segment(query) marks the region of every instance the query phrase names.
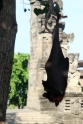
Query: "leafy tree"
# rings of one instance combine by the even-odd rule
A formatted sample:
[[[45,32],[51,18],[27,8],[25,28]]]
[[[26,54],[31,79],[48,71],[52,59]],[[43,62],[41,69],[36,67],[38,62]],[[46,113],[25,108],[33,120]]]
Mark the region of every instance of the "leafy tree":
[[[12,73],[10,82],[9,93],[9,105],[12,104],[16,105],[17,106],[19,107],[17,108],[24,108],[22,107],[26,105],[27,96],[28,82],[28,71],[27,66],[29,59],[30,61],[30,56],[29,54],[25,54],[17,53],[19,54],[14,54],[14,58],[13,63]]]

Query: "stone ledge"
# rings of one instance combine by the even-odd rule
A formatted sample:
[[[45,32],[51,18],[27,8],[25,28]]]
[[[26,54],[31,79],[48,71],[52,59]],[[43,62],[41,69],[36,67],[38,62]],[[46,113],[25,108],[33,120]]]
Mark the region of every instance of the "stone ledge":
[[[81,92],[75,92],[71,91],[73,92],[67,92],[66,90],[65,97],[83,97],[83,93]]]

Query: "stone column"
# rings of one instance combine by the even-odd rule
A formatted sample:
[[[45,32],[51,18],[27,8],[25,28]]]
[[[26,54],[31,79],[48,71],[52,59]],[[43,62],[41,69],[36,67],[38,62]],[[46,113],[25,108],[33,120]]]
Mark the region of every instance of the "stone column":
[[[31,109],[42,110],[43,110],[47,107],[48,108],[54,108],[54,106],[51,102],[50,105],[48,101],[49,100],[43,99],[42,95],[44,92],[43,85],[42,87],[42,83],[43,77],[45,80],[46,76],[46,73],[44,68],[46,59],[50,56],[46,53],[49,53],[50,55],[51,45],[48,44],[51,44],[52,40],[52,35],[51,35],[47,33],[43,34],[44,33],[40,33],[42,32],[41,19],[41,15],[38,16],[38,17],[34,14],[33,9],[34,11],[34,7],[39,8],[41,7],[39,2],[36,2],[34,5],[36,6],[31,6],[31,21],[30,19],[31,27],[31,33],[30,31],[31,35],[30,48],[31,48],[30,53],[30,57],[29,68],[28,66],[29,70],[29,77],[28,92],[27,107]]]
[[[31,37],[30,42],[30,49],[31,47],[30,52],[30,57],[29,68],[28,66],[29,70],[29,78],[28,91],[28,95],[27,104],[28,108],[37,109],[35,108],[39,109],[40,105],[38,101],[39,99],[38,89],[39,91],[38,86],[38,77],[42,78],[41,77],[41,76],[40,72],[38,76],[38,62],[40,58],[41,60],[42,52],[42,47],[41,40],[41,36],[38,37],[39,33],[38,35],[38,26],[39,28],[38,23],[38,18],[34,13],[34,8],[36,7],[40,7],[40,6],[39,2],[36,2],[33,7],[33,4],[31,7],[31,18],[30,23],[31,27],[30,32]],[[33,2],[35,1],[30,1]],[[41,82],[40,83],[41,85]]]

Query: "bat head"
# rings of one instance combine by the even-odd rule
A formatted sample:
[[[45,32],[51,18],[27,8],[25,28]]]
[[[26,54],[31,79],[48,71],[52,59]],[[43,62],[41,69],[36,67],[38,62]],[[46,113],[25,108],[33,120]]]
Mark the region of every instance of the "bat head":
[[[49,92],[45,92],[43,95],[43,97],[47,98],[50,102],[54,102],[56,107],[57,107],[62,100],[63,100],[64,96],[65,95],[60,96],[56,96],[55,94]]]

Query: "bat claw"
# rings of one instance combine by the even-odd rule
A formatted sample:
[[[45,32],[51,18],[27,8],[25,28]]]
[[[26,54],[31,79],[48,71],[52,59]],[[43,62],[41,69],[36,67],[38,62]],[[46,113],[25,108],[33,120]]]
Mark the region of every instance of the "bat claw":
[[[59,104],[60,103],[55,103],[56,108]]]

